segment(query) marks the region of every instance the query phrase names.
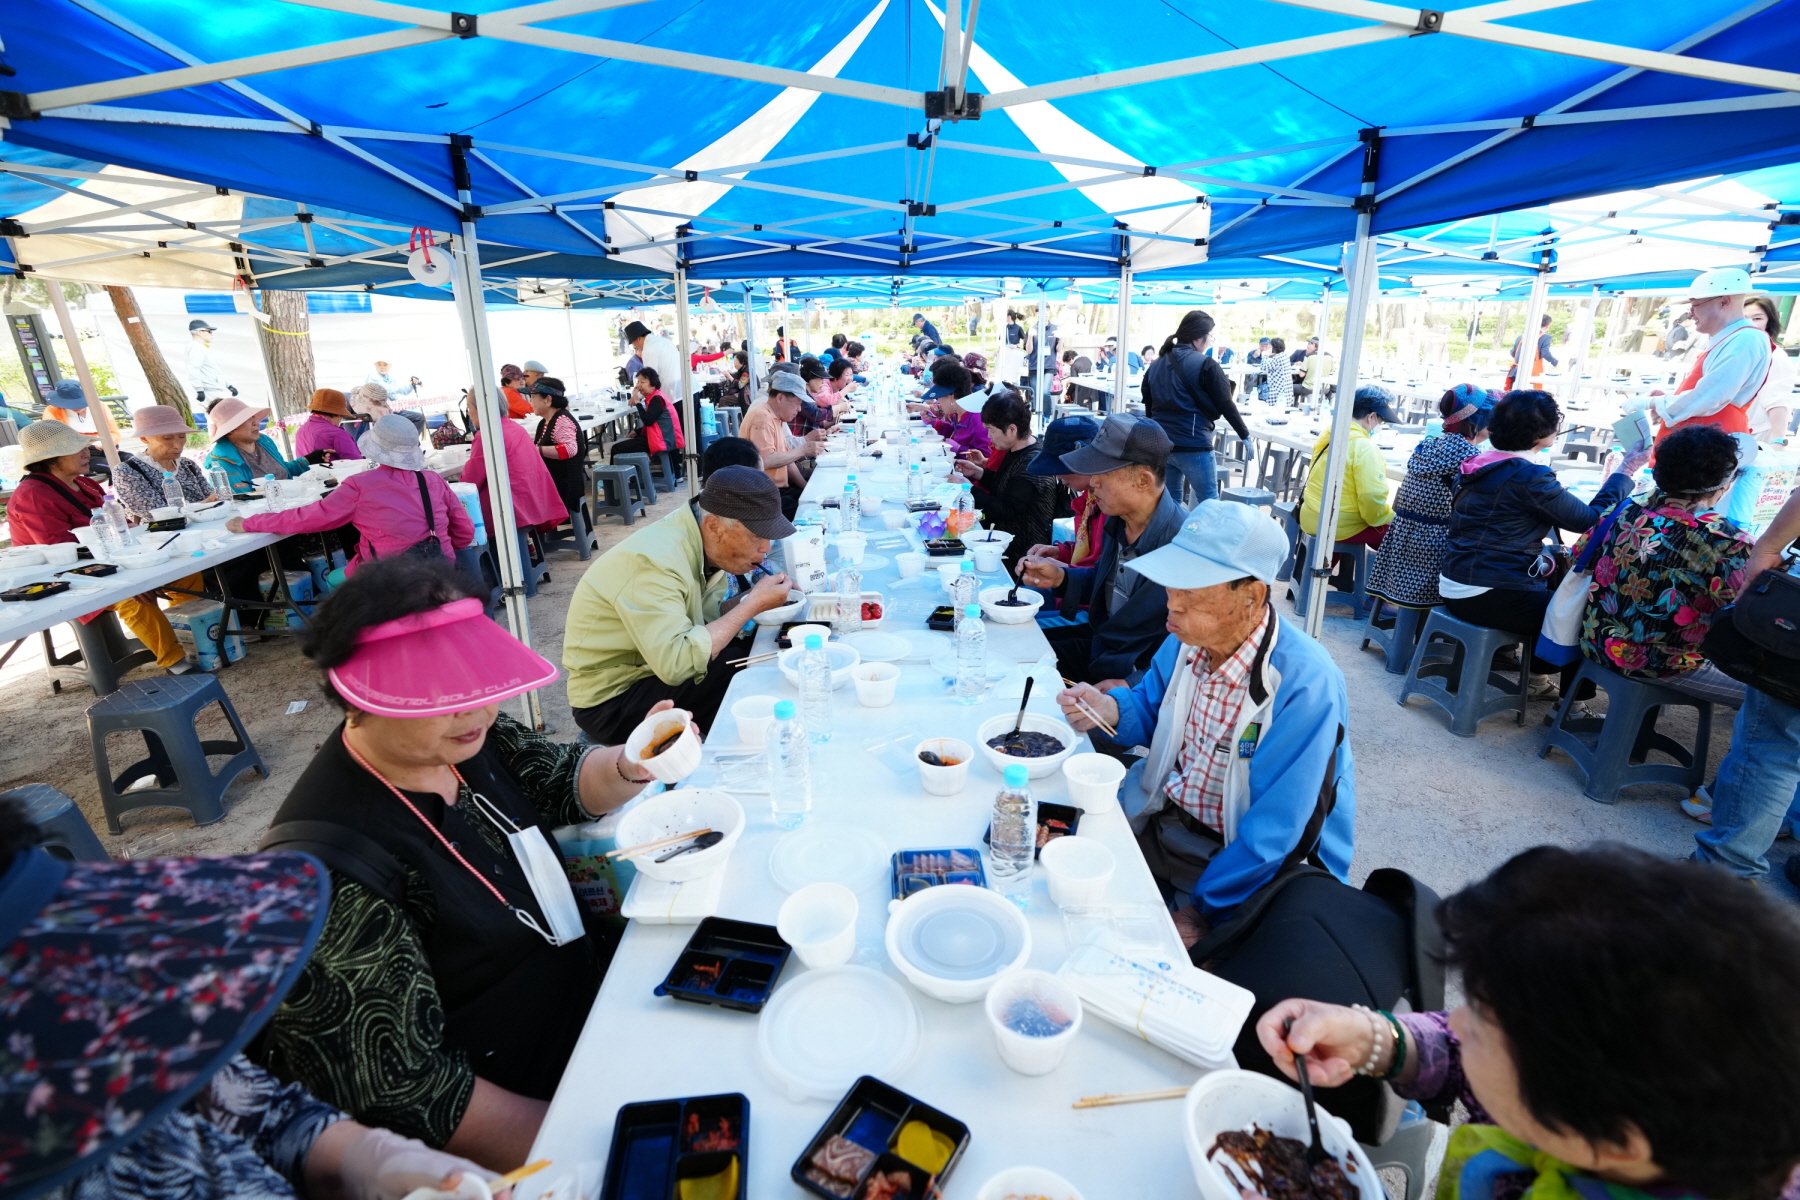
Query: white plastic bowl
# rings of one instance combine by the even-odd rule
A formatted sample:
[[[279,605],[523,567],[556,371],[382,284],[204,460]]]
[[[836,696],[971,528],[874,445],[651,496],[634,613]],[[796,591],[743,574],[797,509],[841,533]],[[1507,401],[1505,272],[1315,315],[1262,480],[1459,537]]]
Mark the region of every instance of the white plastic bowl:
[[[969,1003],[983,999],[999,976],[1021,968],[1030,959],[1032,936],[1025,913],[1007,898],[986,888],[949,884],[928,888],[889,905],[890,916],[885,935],[888,956],[908,982],[927,996],[950,1003]]]
[[[1042,778],[1056,772],[1077,747],[1079,736],[1068,724],[1054,717],[1028,712],[1024,716],[1022,726],[1023,730],[1042,732],[1056,737],[1063,742],[1063,749],[1057,754],[1036,758],[1019,757],[1003,753],[987,744],[990,739],[1010,731],[1018,715],[1016,710],[990,718],[981,725],[976,735],[977,749],[1002,774],[1006,766],[1014,764],[1026,765],[1030,779]]]
[[[832,686],[834,690],[841,688],[851,681],[852,671],[861,661],[859,652],[855,648],[840,642],[833,641],[826,644],[824,648],[828,655],[832,666]],[[804,647],[796,647],[782,652],[777,662],[786,679],[797,691],[800,687],[799,664]]]
[[[30,545],[10,548],[0,553],[0,565],[9,569],[42,565],[46,563],[46,555],[42,546]]]
[[[1043,868],[1051,899],[1059,908],[1100,904],[1116,869],[1115,855],[1097,840],[1091,837],[1065,836],[1052,839],[1039,853],[1039,865]]]
[[[650,797],[630,808],[620,819],[614,836],[618,848],[627,848],[683,833],[708,828],[725,833],[725,837],[713,846],[684,854],[663,863],[654,862],[664,851],[649,852],[630,860],[637,872],[652,878],[676,883],[701,878],[723,867],[745,826],[745,814],[739,802],[724,791],[684,788]]]
[[[1019,1200],[1024,1197],[1041,1198],[1045,1200],[1083,1200],[1081,1193],[1064,1178],[1046,1169],[1026,1165],[1004,1169],[986,1181],[976,1195],[975,1200]]]
[[[167,551],[152,549],[117,553],[111,556],[111,560],[123,570],[137,570],[156,566],[167,559]]]
[[[1001,1059],[1009,1068],[1023,1075],[1034,1076],[1047,1074],[1058,1067],[1081,1027],[1082,1009],[1080,997],[1070,984],[1047,971],[1019,970],[1002,975],[987,992],[984,1008]],[[1006,1017],[1014,1001],[1029,1000],[1042,1006],[1045,1011],[1058,1013],[1068,1021],[1066,1027],[1049,1036],[1033,1036],[1015,1031],[1006,1025]]]
[[[965,786],[973,750],[967,743],[951,738],[931,738],[921,742],[914,748],[913,754],[920,773],[922,786],[928,794],[941,796],[961,794]],[[917,757],[921,751],[929,751],[941,758],[956,758],[955,766],[934,766]]]
[[[1014,539],[1014,535],[1005,531],[975,528],[960,535],[960,541],[972,550],[978,543],[993,546],[1003,553]]]
[[[625,745],[625,754],[632,761],[644,767],[652,777],[666,784],[674,784],[692,774],[699,766],[702,754],[700,740],[691,724],[692,714],[685,710],[671,709],[646,717],[630,734]],[[648,746],[673,732],[678,727],[681,734],[674,743],[653,758],[642,757]]]
[[[1214,1070],[1203,1076],[1188,1093],[1184,1105],[1183,1133],[1190,1163],[1203,1200],[1241,1200],[1240,1190],[1226,1169],[1206,1157],[1220,1132],[1245,1130],[1254,1124],[1306,1144],[1310,1138],[1303,1097],[1293,1085],[1245,1070]],[[1317,1109],[1322,1142],[1327,1152],[1337,1157],[1363,1196],[1383,1196],[1383,1184],[1344,1120],[1328,1113],[1322,1104]]]
[[[1019,606],[1001,606],[998,602],[1006,599],[1012,591],[1011,586],[982,589],[978,594],[978,600],[987,619],[1000,624],[1024,624],[1034,621],[1044,602],[1043,593],[1022,586],[1018,593]]]
[[[776,627],[785,622],[793,620],[808,604],[808,595],[800,590],[795,589],[788,592],[789,603],[768,609],[757,615],[756,620],[758,624],[770,627]]]

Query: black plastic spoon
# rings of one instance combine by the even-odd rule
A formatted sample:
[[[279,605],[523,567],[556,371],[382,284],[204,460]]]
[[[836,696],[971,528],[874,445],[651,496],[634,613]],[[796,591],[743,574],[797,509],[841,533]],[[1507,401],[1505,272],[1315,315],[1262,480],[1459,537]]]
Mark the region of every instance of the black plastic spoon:
[[[1033,675],[1027,675],[1023,691],[1020,710],[1012,734],[1016,735],[1021,732],[1023,719],[1035,679]]]
[[[1309,1165],[1317,1165],[1325,1161],[1329,1156],[1323,1146],[1313,1092],[1304,1054],[1295,1053],[1294,1057],[1299,1085],[1303,1095],[1311,1139],[1306,1155]],[[1284,1038],[1291,1029],[1293,1018],[1289,1017],[1284,1025]]]
[[[656,858],[654,862],[661,863],[683,854],[708,848],[717,844],[722,841],[725,835],[720,831],[712,831],[700,835],[690,843],[667,852]]]

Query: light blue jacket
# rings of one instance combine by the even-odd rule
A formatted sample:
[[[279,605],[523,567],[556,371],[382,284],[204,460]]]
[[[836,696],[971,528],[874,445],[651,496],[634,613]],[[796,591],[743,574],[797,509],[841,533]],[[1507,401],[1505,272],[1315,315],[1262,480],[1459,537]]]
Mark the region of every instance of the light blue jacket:
[[[1347,731],[1347,693],[1343,675],[1325,650],[1303,631],[1276,616],[1252,665],[1250,694],[1239,717],[1238,750],[1227,779],[1222,833],[1226,843],[1202,876],[1192,899],[1215,926],[1275,875],[1318,818],[1317,857],[1330,872],[1346,882],[1354,844],[1354,771]],[[1170,635],[1137,685],[1109,693],[1119,703],[1118,742],[1125,746],[1149,744],[1151,755],[1132,768],[1121,794],[1129,816],[1148,815],[1167,803],[1163,786],[1176,764],[1196,683],[1191,664],[1196,651]]]
[[[225,438],[221,438],[213,444],[204,465],[209,469],[223,469],[226,473],[234,493],[254,491],[260,483],[242,457],[237,447]],[[266,433],[258,437],[258,444],[264,452],[282,463],[291,477],[303,473],[309,466],[304,460],[289,460],[282,458],[279,449]]]

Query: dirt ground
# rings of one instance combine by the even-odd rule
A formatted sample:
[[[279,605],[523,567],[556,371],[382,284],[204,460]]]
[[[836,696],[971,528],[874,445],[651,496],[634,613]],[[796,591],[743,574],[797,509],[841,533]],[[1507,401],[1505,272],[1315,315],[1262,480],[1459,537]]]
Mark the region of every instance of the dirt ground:
[[[1359,651],[1359,628],[1346,619],[1331,618],[1322,639],[1347,676],[1351,708],[1351,742],[1356,762],[1356,880],[1383,865],[1405,869],[1443,894],[1479,877],[1516,852],[1543,842],[1573,846],[1613,839],[1673,858],[1688,855],[1697,825],[1679,811],[1682,789],[1666,786],[1634,787],[1612,806],[1585,799],[1578,773],[1560,753],[1540,761],[1549,704],[1533,704],[1522,728],[1505,715],[1488,719],[1473,739],[1455,738],[1435,706],[1416,698],[1403,708],[1395,703],[1400,677],[1386,674],[1377,650]],[[105,834],[84,714],[93,697],[79,686],[52,695],[34,639],[0,673],[0,788],[45,781],[74,797],[112,855],[133,857],[234,853],[252,849],[281,801],[337,719],[293,641],[283,638],[252,644],[245,659],[219,674],[271,776],[243,775],[227,794],[227,815],[210,826],[196,827],[182,810],[154,809],[127,813],[122,835]],[[560,661],[564,611],[584,565],[570,551],[552,554],[552,578],[529,604],[535,644],[551,661]],[[552,736],[573,741],[575,731],[560,684],[539,693]],[[1730,744],[1731,710],[1715,712],[1709,763],[1713,770]],[[1781,876],[1778,860],[1793,852],[1796,843],[1785,841],[1775,847],[1772,890],[1799,899]],[[609,517],[599,531],[604,548],[630,532]],[[1690,733],[1692,719],[1685,710],[1664,723],[1677,738]],[[666,515],[681,498],[664,496],[651,517]],[[288,714],[293,701],[307,701],[304,711]],[[137,679],[157,672],[153,666],[133,673]]]

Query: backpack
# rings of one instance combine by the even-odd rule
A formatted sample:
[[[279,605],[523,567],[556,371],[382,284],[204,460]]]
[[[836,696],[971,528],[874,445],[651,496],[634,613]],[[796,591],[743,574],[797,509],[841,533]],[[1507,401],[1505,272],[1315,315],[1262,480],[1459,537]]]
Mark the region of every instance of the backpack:
[[[1791,707],[1800,707],[1800,579],[1780,569],[1766,570],[1739,593],[1735,603],[1715,613],[1701,648],[1706,657],[1725,674]]]

